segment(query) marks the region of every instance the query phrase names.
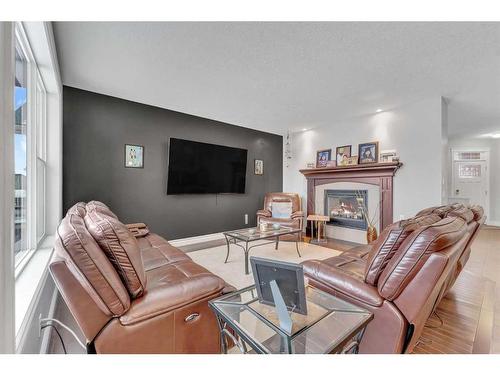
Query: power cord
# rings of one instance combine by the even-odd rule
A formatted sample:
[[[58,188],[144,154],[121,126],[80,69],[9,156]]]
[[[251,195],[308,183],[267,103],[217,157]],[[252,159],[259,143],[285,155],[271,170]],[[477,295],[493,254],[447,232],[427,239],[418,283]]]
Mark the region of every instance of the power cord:
[[[444,325],[444,321],[443,320],[435,310],[433,313],[438,319],[440,323],[438,323],[440,324],[435,326],[429,325],[425,325],[426,328],[436,329],[442,327]]]
[[[67,352],[65,344],[59,331],[56,326],[51,323],[48,323],[48,324],[41,326],[41,330],[42,330],[48,327],[52,327],[59,338],[64,354],[67,354]]]
[[[64,350],[66,355],[66,350],[62,337],[53,322],[57,323],[58,325],[66,330],[73,336],[76,341],[85,351],[87,350],[86,345],[82,342],[80,340],[75,332],[70,328],[59,320],[52,318],[45,318],[40,320],[41,328],[42,329],[47,328],[45,327],[51,326],[54,328],[60,339]],[[43,323],[47,323],[48,324],[43,324]]]

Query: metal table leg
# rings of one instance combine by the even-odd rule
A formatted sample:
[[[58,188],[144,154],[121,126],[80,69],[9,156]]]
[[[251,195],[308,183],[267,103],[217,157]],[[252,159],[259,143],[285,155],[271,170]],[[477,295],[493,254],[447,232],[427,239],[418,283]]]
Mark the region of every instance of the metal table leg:
[[[298,233],[297,236],[298,237],[296,243],[295,241],[296,246],[296,250],[299,257],[301,257],[301,255],[299,251],[299,247],[298,245],[301,238],[301,233]]]
[[[245,251],[244,249],[245,257],[245,274],[248,275],[249,273],[249,255],[248,240],[245,244]]]
[[[279,240],[279,236],[276,236],[275,250],[278,250]]]
[[[225,237],[227,245],[227,253],[226,258],[224,262],[225,263],[227,263],[230,251],[230,242],[226,234]]]

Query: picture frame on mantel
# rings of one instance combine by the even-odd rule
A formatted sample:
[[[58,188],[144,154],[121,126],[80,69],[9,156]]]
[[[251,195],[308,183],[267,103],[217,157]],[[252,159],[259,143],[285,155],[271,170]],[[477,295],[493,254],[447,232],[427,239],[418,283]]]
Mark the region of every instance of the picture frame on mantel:
[[[378,162],[379,144],[378,140],[375,142],[371,142],[359,144],[358,149],[358,159],[359,157],[358,164],[372,164]]]
[[[317,152],[316,159],[316,168],[323,168],[327,167],[328,163],[331,159],[331,155],[332,151],[331,149],[326,149],[322,150],[318,150]]]

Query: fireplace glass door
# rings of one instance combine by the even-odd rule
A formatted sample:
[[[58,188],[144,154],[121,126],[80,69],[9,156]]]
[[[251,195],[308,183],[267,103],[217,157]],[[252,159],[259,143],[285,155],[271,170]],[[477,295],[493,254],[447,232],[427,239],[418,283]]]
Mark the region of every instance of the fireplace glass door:
[[[326,224],[353,229],[367,230],[366,209],[368,206],[368,197],[367,190],[352,190],[325,190],[325,215],[330,217],[330,221]]]

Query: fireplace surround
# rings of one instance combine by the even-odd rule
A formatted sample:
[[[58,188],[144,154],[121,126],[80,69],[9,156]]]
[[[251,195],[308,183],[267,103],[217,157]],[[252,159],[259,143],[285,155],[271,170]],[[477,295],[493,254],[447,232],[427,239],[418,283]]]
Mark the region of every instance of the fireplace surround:
[[[382,231],[385,227],[393,222],[393,179],[396,172],[403,164],[399,162],[393,162],[389,163],[379,163],[339,167],[315,168],[304,169],[300,170],[307,180],[307,214],[314,214],[323,211],[325,207],[315,207],[315,201],[316,187],[322,185],[330,184],[336,182],[355,182],[378,186],[379,196],[379,230]],[[310,233],[310,224],[308,223],[307,233]]]

